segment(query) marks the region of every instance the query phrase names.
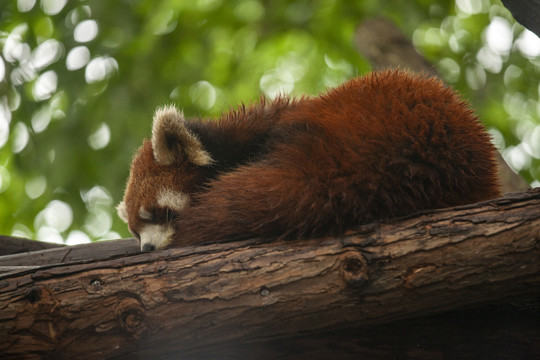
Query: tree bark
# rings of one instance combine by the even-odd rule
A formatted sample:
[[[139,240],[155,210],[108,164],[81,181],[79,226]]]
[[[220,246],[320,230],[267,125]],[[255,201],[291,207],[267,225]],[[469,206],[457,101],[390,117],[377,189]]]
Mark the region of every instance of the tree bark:
[[[359,52],[366,57],[374,69],[385,69],[398,67],[412,72],[425,74],[432,76],[441,77],[436,68],[417,52],[412,43],[392,22],[384,18],[378,18],[363,22],[358,28],[355,35],[355,44]],[[503,194],[525,190],[529,188],[529,184],[520,176],[511,169],[498,152],[496,157],[498,169],[498,176]]]
[[[41,242],[27,239],[6,236],[0,235],[0,256],[11,254],[22,253],[41,250],[46,249],[52,249],[64,246],[63,245],[50,243]]]
[[[24,269],[33,269],[43,265],[59,264],[80,261],[94,261],[140,253],[140,246],[137,240],[133,238],[113,241],[107,241],[71,246],[64,246],[56,244],[52,244],[31,240],[3,236],[0,239],[0,252],[8,253],[8,255],[0,256],[0,273],[8,274],[12,273],[16,273]],[[20,248],[35,249],[35,251],[28,250],[27,252],[21,253]],[[37,244],[34,246],[29,246],[32,242]]]
[[[405,320],[488,303],[535,297],[540,296],[540,188],[490,201],[451,209],[426,212],[390,223],[365,226],[340,238],[329,238],[292,242],[272,242],[257,240],[174,249],[90,262],[80,260],[0,275],[0,354],[2,358],[32,358],[47,357],[76,359],[121,358],[196,358],[213,357],[248,358],[270,344],[291,344],[295,339],[316,348],[313,336],[301,337],[306,334],[318,333],[322,342],[353,335],[359,341],[377,338],[370,330],[379,329],[381,336],[387,336],[390,322],[403,321],[396,327],[405,332],[409,323],[424,326],[416,320]],[[538,339],[538,325],[529,325],[525,343]],[[532,344],[527,355],[538,354],[538,347]],[[371,348],[373,358],[383,353]],[[343,329],[352,328],[359,329],[351,333]]]

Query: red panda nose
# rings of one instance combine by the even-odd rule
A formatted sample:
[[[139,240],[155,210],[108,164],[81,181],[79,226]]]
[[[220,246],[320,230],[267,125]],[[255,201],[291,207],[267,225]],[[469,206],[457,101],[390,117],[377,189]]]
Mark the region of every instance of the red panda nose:
[[[155,250],[155,246],[152,244],[147,243],[142,246],[142,251],[145,252],[150,252]]]

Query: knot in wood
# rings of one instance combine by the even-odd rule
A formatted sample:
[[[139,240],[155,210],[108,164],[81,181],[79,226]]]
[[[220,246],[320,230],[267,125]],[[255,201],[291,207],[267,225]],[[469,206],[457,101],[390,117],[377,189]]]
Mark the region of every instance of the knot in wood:
[[[366,283],[369,277],[367,263],[364,257],[358,252],[348,252],[342,256],[341,267],[341,273],[342,277],[349,287],[358,288],[363,287]]]
[[[116,308],[116,312],[117,318],[122,328],[126,331],[133,334],[138,337],[142,334],[145,328],[145,310],[143,306],[140,301],[134,298],[129,297],[122,299]]]
[[[41,300],[42,294],[42,290],[38,287],[36,286],[29,289],[28,289],[25,295],[26,295],[26,297],[31,304],[35,304],[37,302]]]
[[[261,296],[265,297],[270,295],[270,291],[266,286],[262,286],[264,287],[261,287],[259,292]]]
[[[8,286],[9,285],[8,281],[2,280],[0,282],[0,289],[1,289]]]
[[[103,281],[97,277],[90,282],[90,285],[97,291],[102,289]]]

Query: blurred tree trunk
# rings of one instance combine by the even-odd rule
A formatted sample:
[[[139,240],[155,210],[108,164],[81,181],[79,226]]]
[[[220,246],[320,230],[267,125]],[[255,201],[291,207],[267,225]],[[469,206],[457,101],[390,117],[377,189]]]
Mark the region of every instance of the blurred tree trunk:
[[[540,37],[540,0],[502,0],[502,2],[510,11],[515,19],[525,27]]]
[[[356,32],[355,39],[355,44],[359,52],[366,57],[374,69],[383,69],[399,67],[417,73],[422,73],[434,76],[441,77],[436,68],[417,52],[412,43],[393,23],[384,18],[379,18],[366,21],[359,26]],[[517,174],[510,168],[499,153],[497,153],[497,159],[499,175],[502,191],[504,194],[528,189],[529,185]]]
[[[463,311],[454,315],[417,319],[446,311],[540,296],[540,188],[490,201],[451,209],[425,212],[392,223],[365,226],[342,237],[293,242],[267,242],[255,240],[175,249],[100,260],[76,260],[27,269],[36,259],[25,262],[22,254],[8,257],[12,267],[17,256],[21,269],[0,276],[0,354],[2,358],[64,358],[74,359],[129,358],[249,358],[257,354],[257,358],[306,358],[353,358],[351,354],[383,359],[393,357],[442,358],[464,354],[487,358],[501,355],[502,347],[532,358],[539,355],[539,321],[526,321],[498,306],[493,308],[497,315],[485,310],[481,313]],[[475,341],[464,341],[461,335],[481,331]],[[518,333],[507,335],[507,329],[518,329]]]

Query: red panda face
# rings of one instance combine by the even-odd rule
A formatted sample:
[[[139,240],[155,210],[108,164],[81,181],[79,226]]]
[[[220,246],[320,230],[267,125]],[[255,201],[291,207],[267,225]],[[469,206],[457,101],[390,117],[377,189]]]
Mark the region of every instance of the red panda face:
[[[152,141],[145,141],[133,161],[128,182],[123,201],[117,207],[119,216],[128,224],[130,232],[141,241],[141,250],[146,251],[165,248],[169,245],[174,234],[172,221],[189,207],[190,195],[194,192],[196,185],[202,181],[202,167],[211,164],[212,160],[208,153],[204,150],[199,140],[186,128],[183,115],[173,107],[166,107],[157,111],[154,117],[152,136]]]

